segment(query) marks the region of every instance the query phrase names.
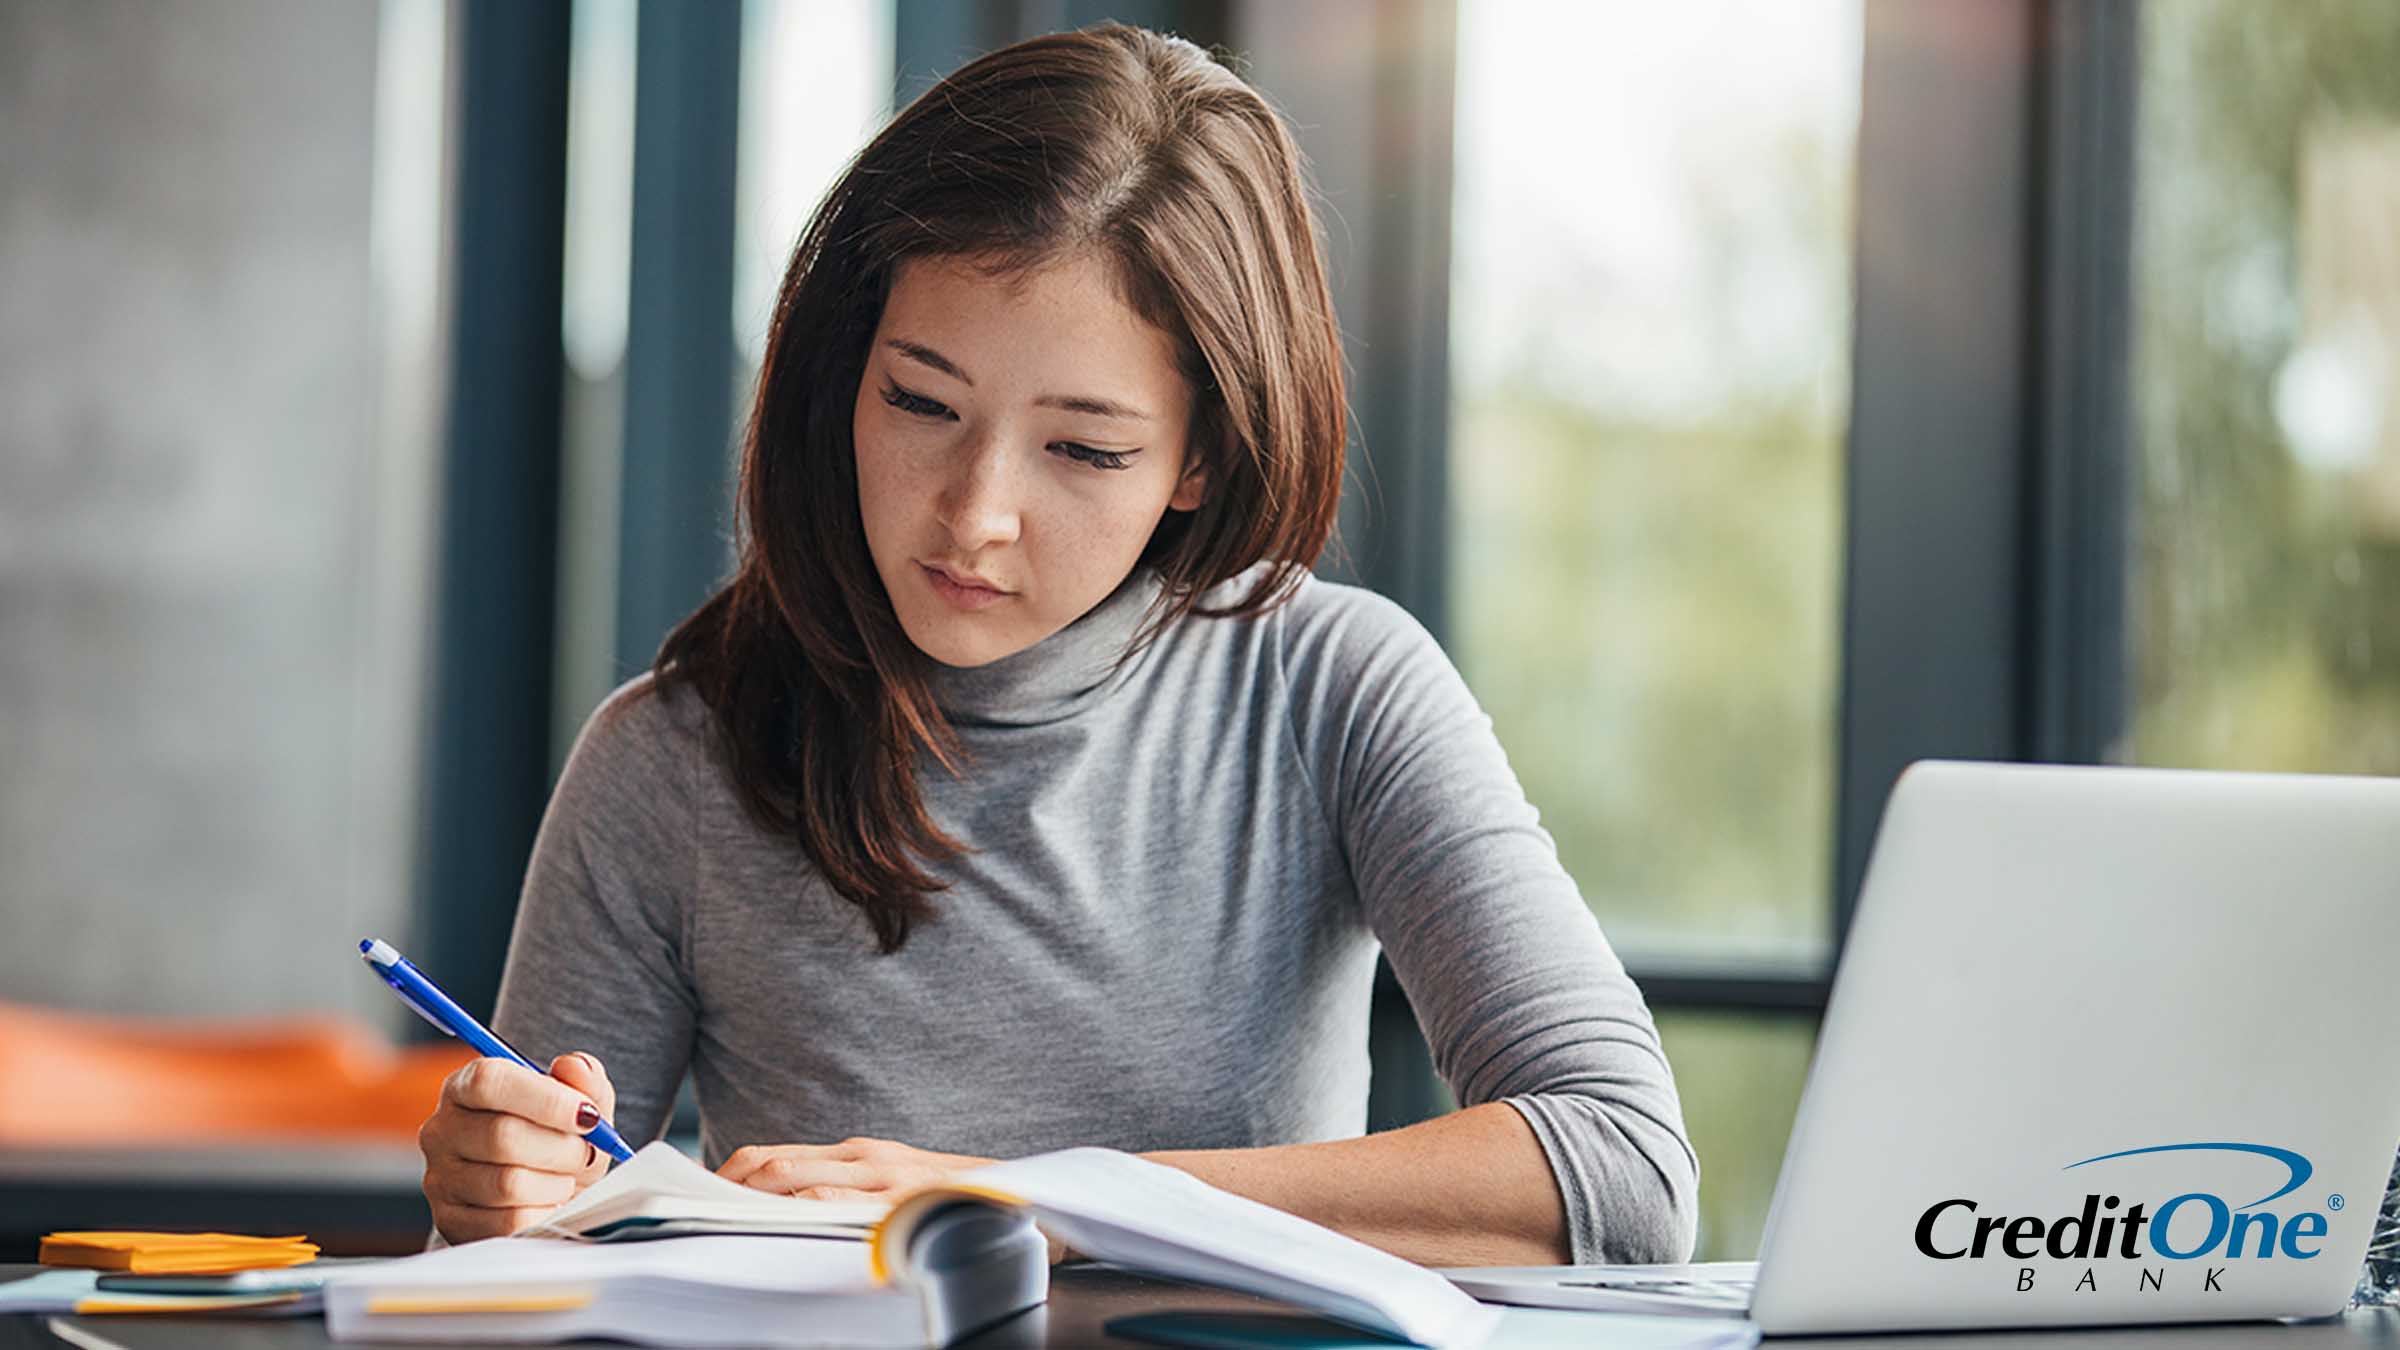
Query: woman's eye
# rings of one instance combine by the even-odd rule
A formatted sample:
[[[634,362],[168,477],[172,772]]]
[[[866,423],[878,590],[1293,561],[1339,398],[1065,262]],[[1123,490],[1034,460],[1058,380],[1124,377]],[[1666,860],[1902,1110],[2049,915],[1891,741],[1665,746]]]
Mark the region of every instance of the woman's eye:
[[[887,404],[909,414],[930,419],[942,419],[956,416],[945,404],[888,383],[880,393]],[[1132,452],[1107,451],[1073,442],[1055,442],[1050,448],[1071,459],[1105,470],[1122,470],[1132,467]]]
[[[1110,452],[1072,442],[1057,442],[1052,445],[1053,449],[1069,458],[1106,470],[1120,470],[1131,468],[1132,452]]]
[[[950,410],[939,402],[900,388],[895,385],[887,385],[882,392],[882,397],[889,405],[914,415],[932,418],[950,416]]]

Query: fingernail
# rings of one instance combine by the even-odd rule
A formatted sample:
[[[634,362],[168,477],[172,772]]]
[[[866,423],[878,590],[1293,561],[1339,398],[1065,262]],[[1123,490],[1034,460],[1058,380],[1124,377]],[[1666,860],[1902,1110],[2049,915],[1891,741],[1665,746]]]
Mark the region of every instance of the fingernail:
[[[587,1132],[597,1127],[601,1120],[600,1114],[595,1106],[588,1102],[579,1105],[576,1114],[576,1125],[578,1129]]]
[[[601,1072],[601,1066],[595,1057],[587,1052],[573,1052],[592,1072],[597,1073]]]

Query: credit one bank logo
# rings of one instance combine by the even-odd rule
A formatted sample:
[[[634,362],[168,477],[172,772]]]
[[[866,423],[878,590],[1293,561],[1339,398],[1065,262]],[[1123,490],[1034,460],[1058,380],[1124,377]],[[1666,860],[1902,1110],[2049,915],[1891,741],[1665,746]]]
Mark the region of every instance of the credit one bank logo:
[[[2312,1260],[2320,1254],[2329,1225],[2326,1211],[2344,1208],[2342,1195],[2304,1195],[2276,1209],[2265,1208],[2302,1190],[2314,1172],[2309,1159],[2290,1150],[2255,1143],[2195,1142],[2121,1150],[2066,1165],[2069,1171],[2135,1156],[2168,1153],[2255,1155],[2280,1165],[2282,1185],[2245,1204],[2233,1204],[2214,1189],[2185,1191],[2162,1199],[2134,1199],[2100,1190],[2087,1192],[2078,1212],[2055,1216],[1994,1214],[1973,1197],[1946,1198],[1925,1209],[1915,1228],[1916,1248],[1935,1260],[2088,1261],[2072,1291],[2098,1292],[2105,1271],[2110,1283],[2144,1292],[2164,1290],[2172,1279],[2200,1292],[2222,1292],[2222,1279],[2235,1261]],[[2025,1265],[2014,1272],[2017,1290],[2030,1293],[2035,1287],[2035,1268]],[[2132,1262],[2131,1271],[2098,1264]],[[2176,1262],[2200,1263],[2177,1270]],[[2320,1198],[2324,1208],[2306,1207]]]

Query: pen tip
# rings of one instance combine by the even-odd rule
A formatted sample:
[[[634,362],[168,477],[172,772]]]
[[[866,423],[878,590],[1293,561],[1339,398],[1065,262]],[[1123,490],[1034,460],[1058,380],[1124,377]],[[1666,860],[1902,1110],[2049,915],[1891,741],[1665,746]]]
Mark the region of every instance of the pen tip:
[[[361,939],[358,944],[358,949],[361,954],[365,954],[371,951],[375,943],[375,939]]]

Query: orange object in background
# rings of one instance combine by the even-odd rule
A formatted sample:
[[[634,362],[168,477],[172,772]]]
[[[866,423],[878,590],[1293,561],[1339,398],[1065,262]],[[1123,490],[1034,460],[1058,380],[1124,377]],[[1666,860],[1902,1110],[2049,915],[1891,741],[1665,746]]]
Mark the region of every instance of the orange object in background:
[[[449,1043],[399,1049],[359,1024],[328,1018],[204,1022],[108,1017],[0,1003],[0,1147],[68,1147],[249,1142],[288,1139],[322,1142],[413,1142],[417,1128],[435,1107],[441,1083],[454,1069],[475,1057],[470,1047]]]

